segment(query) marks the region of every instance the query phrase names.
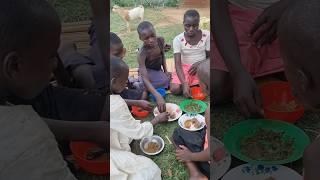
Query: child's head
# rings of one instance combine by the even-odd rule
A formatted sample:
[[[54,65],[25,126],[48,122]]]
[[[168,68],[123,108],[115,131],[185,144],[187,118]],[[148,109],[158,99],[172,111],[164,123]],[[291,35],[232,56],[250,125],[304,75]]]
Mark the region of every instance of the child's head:
[[[145,47],[155,47],[157,45],[157,41],[156,32],[153,26],[150,22],[146,21],[142,21],[138,26],[137,31],[139,35],[140,40],[143,41]]]
[[[320,41],[320,23],[319,19],[320,15],[320,2],[317,0],[313,0],[305,1],[301,0],[289,8],[288,9],[279,22],[278,32],[285,68],[286,75],[292,87],[295,96],[303,102],[308,107],[320,109]]]
[[[56,59],[57,51],[60,41],[61,24],[57,14],[47,1],[41,0],[1,0],[0,11],[0,80],[1,91],[7,93],[13,94],[18,97],[25,98],[33,98],[47,86],[51,77],[52,72],[57,64]]]
[[[110,56],[110,82],[111,92],[114,93],[120,93],[124,90],[127,85],[127,83],[129,72],[129,68],[126,63],[119,58],[120,57]]]
[[[122,40],[117,36],[118,35],[112,32],[110,32],[110,55],[116,56],[122,59],[124,58],[126,51],[126,50],[123,45]]]
[[[196,32],[199,28],[200,19],[200,15],[199,15],[198,11],[192,9],[185,12],[184,16],[183,21],[184,28],[187,36],[191,37],[195,36]]]
[[[210,62],[207,58],[207,60],[204,60],[204,62],[200,63],[197,70],[197,75],[199,79],[199,84],[203,92],[208,95],[210,94]]]

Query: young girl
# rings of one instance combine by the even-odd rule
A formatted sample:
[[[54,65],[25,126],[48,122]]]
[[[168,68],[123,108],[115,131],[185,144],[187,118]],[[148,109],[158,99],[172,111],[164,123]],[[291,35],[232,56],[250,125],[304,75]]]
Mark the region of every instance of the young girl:
[[[151,136],[153,133],[153,126],[159,123],[168,122],[169,113],[162,113],[149,122],[149,121],[141,123],[140,121],[134,119],[131,114],[125,101],[118,95],[110,95],[110,159],[111,157],[110,165],[111,169],[110,174],[111,179],[123,180],[128,179],[151,180],[149,179],[157,180],[161,180],[161,171],[153,161],[146,157],[137,155],[131,152],[130,144],[134,138],[137,140],[147,136]],[[111,81],[110,84],[112,93],[120,93],[126,86],[129,69],[125,62],[116,57],[111,57],[110,62],[110,77]]]
[[[199,13],[195,10],[189,10],[185,12],[184,17],[183,23],[185,31],[174,38],[173,44],[175,65],[176,71],[172,73],[172,79],[170,87],[170,90],[172,93],[177,95],[182,94],[186,97],[191,97],[190,92],[190,86],[198,85],[198,80],[196,76],[197,67],[201,61],[205,60],[209,57],[210,47],[210,32],[206,30],[200,30],[199,27],[200,17]]]
[[[259,91],[253,78],[256,78],[281,72],[283,72],[283,64],[280,52],[278,41],[273,39],[276,39],[277,22],[287,7],[290,1],[286,0],[219,0],[214,1],[213,18],[214,41],[213,46],[213,60],[212,64],[213,68],[213,87],[212,91],[215,104],[227,101],[233,100],[240,110],[246,116],[262,116],[263,112],[261,106],[261,99]]]
[[[144,85],[148,92],[154,95],[160,112],[165,112],[165,102],[163,98],[156,90],[156,88],[163,88],[167,89],[169,86],[170,78],[170,74],[167,70],[165,55],[165,47],[164,37],[156,37],[156,32],[153,26],[150,22],[145,21],[140,23],[137,29],[139,36],[140,40],[143,41],[143,46],[139,51],[138,58],[139,68],[139,72],[143,80]]]
[[[205,179],[209,179],[210,175],[210,166],[208,162],[210,159],[210,150],[208,140],[210,136],[210,107],[209,105],[205,113],[206,128],[203,129],[197,132],[191,132],[183,129],[179,127],[174,131],[173,136],[174,143],[177,147],[176,152],[176,156],[179,161],[184,162],[189,171],[189,175],[190,179],[198,180]],[[197,75],[199,78],[199,82],[201,89],[202,87],[203,92],[209,94],[210,90],[210,67],[209,60],[204,61],[206,62],[201,63],[198,67]]]

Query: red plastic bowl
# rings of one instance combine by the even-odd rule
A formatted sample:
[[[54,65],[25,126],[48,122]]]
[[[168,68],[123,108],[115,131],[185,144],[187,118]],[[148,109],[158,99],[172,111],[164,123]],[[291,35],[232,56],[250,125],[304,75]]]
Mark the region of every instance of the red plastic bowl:
[[[202,91],[200,87],[196,86],[197,87],[192,87],[191,90],[191,94],[193,99],[200,100],[204,100],[206,97],[204,93]]]
[[[262,96],[263,102],[263,106],[265,117],[265,118],[270,119],[276,119],[285,121],[290,123],[294,123],[302,117],[304,113],[304,108],[301,104],[297,103],[297,102],[292,93],[290,86],[288,82],[280,81],[272,81],[270,82],[264,83],[264,84],[260,86],[260,91]],[[275,104],[288,103],[291,101],[295,101],[297,105],[297,107],[292,111],[279,111],[273,110],[269,107]]]
[[[70,145],[71,150],[76,161],[80,168],[81,168],[87,172],[98,175],[107,176],[109,172],[109,161],[89,160],[86,159],[86,154],[87,156],[88,151],[96,147],[100,147],[94,143],[79,141],[75,142],[71,142]]]
[[[145,110],[144,110],[140,107],[136,106],[132,106],[132,110],[131,111],[134,116],[140,118],[144,118],[148,116],[149,114],[149,112]]]

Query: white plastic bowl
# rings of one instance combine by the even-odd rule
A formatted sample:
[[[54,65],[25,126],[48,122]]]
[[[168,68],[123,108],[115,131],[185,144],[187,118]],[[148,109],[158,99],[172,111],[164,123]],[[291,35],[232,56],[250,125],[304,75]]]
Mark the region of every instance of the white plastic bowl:
[[[205,120],[204,116],[200,115],[201,114],[193,115],[185,114],[181,116],[178,121],[179,126],[184,129],[190,131],[197,131],[203,129],[206,124],[205,125]],[[185,122],[186,121],[190,119],[193,119],[191,118],[196,118],[201,124],[202,125],[198,128],[187,128],[184,126]]]
[[[155,135],[148,137],[144,137],[140,142],[140,148],[143,152],[144,153],[148,155],[156,155],[160,153],[164,148],[164,141],[160,136]],[[146,144],[150,142],[153,142],[151,141],[156,141],[156,144],[157,142],[160,146],[160,148],[157,152],[153,153],[149,153],[144,150],[145,143]]]

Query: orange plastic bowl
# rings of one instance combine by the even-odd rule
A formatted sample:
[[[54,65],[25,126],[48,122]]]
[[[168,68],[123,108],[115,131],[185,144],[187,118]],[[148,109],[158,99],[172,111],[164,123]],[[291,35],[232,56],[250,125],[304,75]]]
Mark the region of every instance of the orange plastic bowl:
[[[193,99],[200,100],[204,100],[206,97],[204,93],[202,91],[200,87],[196,86],[194,87],[192,87],[191,90],[191,94]]]
[[[80,168],[81,168],[87,172],[98,175],[106,176],[109,172],[109,161],[93,160],[87,160],[86,157],[87,153],[92,149],[99,146],[93,143],[80,141],[76,141],[78,142],[71,142],[70,145],[71,150],[76,161]]]
[[[140,118],[144,118],[148,116],[149,114],[149,112],[145,110],[144,110],[140,107],[136,106],[132,106],[132,110],[131,111],[134,116]]]
[[[260,91],[262,96],[263,102],[263,106],[265,117],[265,118],[270,119],[276,119],[285,121],[290,123],[294,123],[302,117],[304,113],[304,108],[301,104],[297,103],[297,102],[292,93],[290,86],[288,82],[280,81],[272,81],[270,82],[264,83],[264,84],[260,86]],[[279,110],[272,109],[272,106],[276,104],[288,104],[293,101],[298,105],[293,109],[295,110],[286,111],[288,110],[283,110],[279,111]]]

